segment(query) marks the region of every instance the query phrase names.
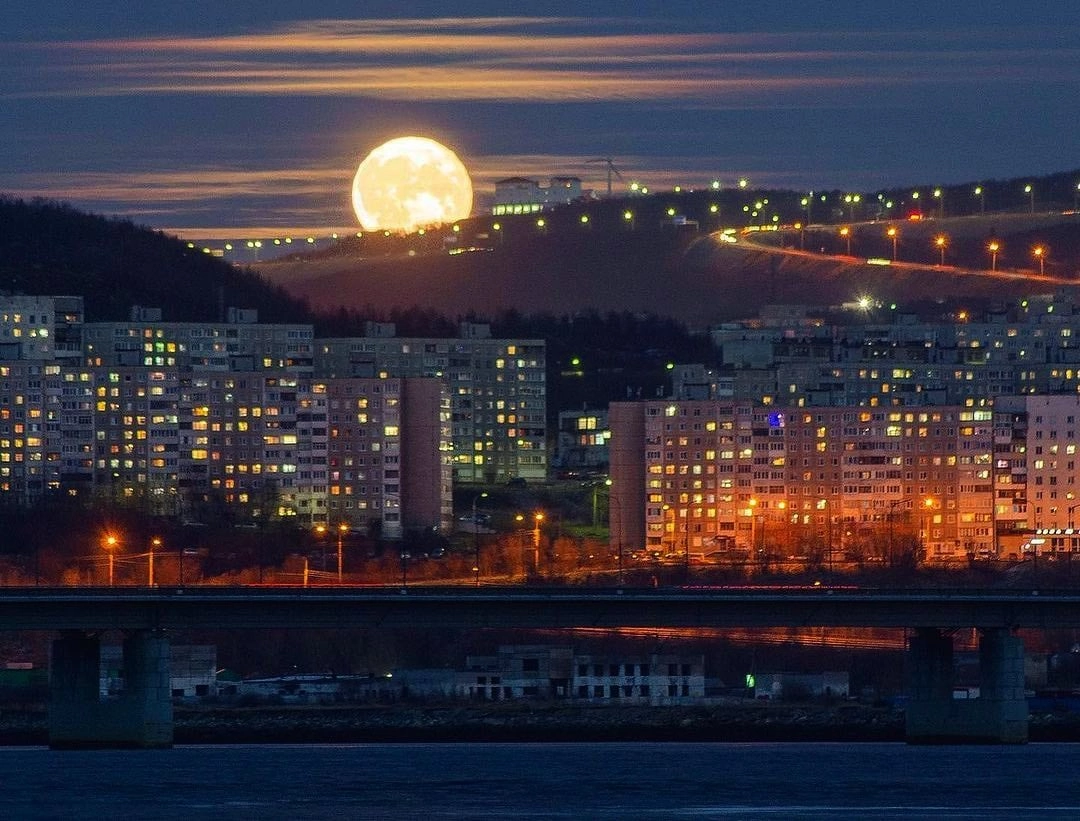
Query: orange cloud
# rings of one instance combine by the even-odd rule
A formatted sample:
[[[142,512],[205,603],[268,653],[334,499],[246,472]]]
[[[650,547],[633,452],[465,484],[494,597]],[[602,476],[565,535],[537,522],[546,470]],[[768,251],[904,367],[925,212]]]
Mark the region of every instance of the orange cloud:
[[[272,95],[348,95],[412,101],[683,101],[714,106],[745,103],[766,94],[797,96],[807,89],[823,90],[893,84],[967,82],[991,75],[1024,81],[1063,63],[1075,66],[1076,54],[1034,48],[978,49],[979,39],[973,35],[971,49],[962,52],[945,49],[929,33],[895,34],[882,46],[860,33],[749,33],[645,32],[631,19],[588,20],[564,18],[477,18],[422,20],[322,20],[222,36],[71,41],[11,46],[38,54],[50,64],[39,71],[22,71],[8,97],[173,94]]]

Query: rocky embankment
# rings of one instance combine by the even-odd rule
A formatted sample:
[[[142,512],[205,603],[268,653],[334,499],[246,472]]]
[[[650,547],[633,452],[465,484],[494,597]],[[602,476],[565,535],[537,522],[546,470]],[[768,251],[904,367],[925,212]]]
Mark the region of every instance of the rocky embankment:
[[[175,715],[175,743],[306,743],[582,741],[815,742],[901,741],[905,735],[903,713],[894,710],[854,704],[828,706],[773,703],[747,703],[735,705],[688,708],[584,707],[561,705],[375,706],[353,707],[300,706],[243,708],[233,707],[177,708]],[[0,710],[0,745],[47,744],[45,710]],[[1080,715],[1041,715],[1031,717],[1031,741],[1080,741]]]
[[[336,742],[481,741],[606,741],[625,740],[672,741],[815,740],[888,740],[902,738],[903,717],[886,710],[780,706],[674,708],[495,705],[475,706],[367,708],[332,708],[181,711],[176,716],[176,741],[209,742],[331,741]]]

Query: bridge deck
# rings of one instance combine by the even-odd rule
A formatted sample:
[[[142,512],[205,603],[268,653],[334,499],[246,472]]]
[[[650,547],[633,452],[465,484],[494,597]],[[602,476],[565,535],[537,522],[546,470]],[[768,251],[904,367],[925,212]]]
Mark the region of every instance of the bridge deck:
[[[609,627],[704,628],[748,627],[1003,628],[1080,628],[1080,593],[1073,591],[928,590],[902,591],[841,588],[793,588],[635,589],[456,587],[452,588],[246,587],[133,588],[7,588],[0,592],[0,630],[262,629],[267,628],[333,629],[372,628],[605,628]]]

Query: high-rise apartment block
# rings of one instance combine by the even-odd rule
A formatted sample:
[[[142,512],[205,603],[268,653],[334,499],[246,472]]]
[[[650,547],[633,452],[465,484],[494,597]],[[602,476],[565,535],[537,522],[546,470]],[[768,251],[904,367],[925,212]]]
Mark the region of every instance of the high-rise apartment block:
[[[537,482],[547,477],[545,341],[538,339],[509,340],[491,338],[488,324],[462,323],[459,339],[397,337],[392,323],[371,324],[365,338],[320,338],[315,345],[315,373],[322,378],[350,378],[425,377],[441,379],[449,390],[454,481],[461,482],[502,482],[518,478]]]
[[[1080,348],[1074,335],[1080,308],[1069,293],[1029,299],[977,322],[960,312],[951,323],[930,323],[899,315],[886,325],[864,321],[835,327],[797,312],[719,327],[712,334],[720,354],[717,366],[683,365],[674,370],[673,399],[610,405],[612,543],[631,550],[643,549],[677,556],[732,551],[755,557],[850,557],[894,562],[916,546],[929,560],[1043,552],[1080,551],[1076,450],[1080,442]]]
[[[448,530],[452,522],[453,443],[450,374],[459,385],[479,386],[476,406],[513,405],[514,454],[539,455],[539,470],[544,471],[543,383],[522,357],[536,355],[543,374],[543,349],[532,345],[486,339],[477,347],[500,352],[490,360],[493,376],[471,374],[460,356],[447,374],[389,362],[367,375],[315,376],[313,327],[305,324],[259,324],[254,312],[230,309],[228,321],[200,323],[163,322],[157,309],[135,308],[128,322],[84,323],[80,297],[13,297],[0,298],[0,496],[28,504],[49,493],[103,496],[139,504],[149,512],[195,519],[210,509],[227,510],[237,517],[295,519],[303,524],[340,523],[395,539],[410,530]],[[491,463],[517,474],[502,441],[490,451]],[[518,408],[523,401],[540,435],[517,424]],[[418,346],[449,344],[444,340],[416,340]],[[473,440],[469,439],[468,464],[474,464]],[[523,457],[534,477],[536,464]],[[534,400],[540,421],[532,417]]]
[[[843,557],[894,562],[917,541],[930,561],[1022,553],[1036,530],[1060,530],[1054,550],[1080,549],[1075,512],[1080,507],[1076,452],[1080,442],[1080,398],[1073,396],[1002,397],[995,409],[958,406],[920,407],[810,407],[785,409],[724,400],[675,400],[611,404],[611,542],[627,550],[647,549],[682,558],[721,550],[783,559],[817,553],[821,560]]]

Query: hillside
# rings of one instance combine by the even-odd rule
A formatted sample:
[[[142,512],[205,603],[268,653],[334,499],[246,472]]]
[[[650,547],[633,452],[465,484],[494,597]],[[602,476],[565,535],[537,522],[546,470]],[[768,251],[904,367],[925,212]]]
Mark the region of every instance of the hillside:
[[[1055,283],[1028,278],[1039,269],[1029,250],[1036,244],[1046,245],[1045,272],[1063,283],[1080,273],[1080,218],[1075,212],[987,214],[899,223],[898,259],[926,266],[905,269],[864,264],[867,257],[892,255],[883,222],[853,223],[851,260],[834,256],[847,252],[835,225],[754,235],[754,244],[720,242],[705,218],[703,198],[681,202],[690,218],[687,225],[676,225],[660,211],[667,199],[637,200],[634,222],[623,220],[625,202],[590,203],[591,223],[580,223],[583,207],[549,215],[545,230],[537,230],[532,218],[504,220],[497,234],[483,216],[465,222],[452,255],[439,232],[372,243],[343,241],[329,252],[260,263],[253,269],[238,268],[164,234],[123,221],[82,213],[62,204],[0,199],[0,289],[29,293],[81,293],[90,321],[125,318],[132,304],[162,306],[166,320],[217,320],[226,306],[256,307],[263,321],[314,321],[324,333],[358,333],[364,318],[394,319],[405,333],[452,334],[458,317],[490,319],[513,335],[526,318],[630,313],[670,318],[693,327],[757,314],[764,304],[838,305],[866,294],[932,314],[962,303],[970,309],[1052,289]],[[997,268],[1018,274],[1013,279],[986,277],[988,238],[1000,241]],[[941,231],[950,236],[943,270],[932,238]],[[800,255],[789,251],[799,246],[826,254]]]
[[[123,221],[84,213],[62,204],[39,201],[31,203],[0,197],[0,289],[29,294],[70,294],[83,296],[88,321],[127,319],[131,305],[162,307],[165,319],[173,321],[217,320],[226,306],[257,308],[262,321],[302,321],[308,314],[306,304],[256,275],[196,250],[176,238]]]
[[[963,303],[969,308],[1007,301],[1054,288],[1054,283],[1027,278],[1039,269],[1029,250],[1037,242],[1049,247],[1045,273],[1066,281],[1080,271],[1080,217],[1060,214],[970,216],[899,224],[903,239],[898,243],[899,259],[924,265],[915,269],[865,264],[865,258],[892,256],[885,223],[861,223],[853,226],[852,260],[834,257],[847,252],[835,226],[815,226],[813,230],[757,235],[754,243],[728,243],[692,226],[605,226],[598,219],[585,229],[572,217],[541,232],[519,224],[495,241],[472,221],[481,250],[451,255],[436,246],[403,253],[403,246],[375,255],[368,249],[344,244],[334,253],[262,263],[256,269],[270,281],[322,310],[344,308],[377,313],[414,306],[454,315],[477,314],[488,317],[502,312],[573,314],[586,310],[654,313],[698,327],[729,319],[753,316],[766,304],[793,303],[828,306],[851,301],[868,292],[881,300],[924,309]],[[990,236],[1000,240],[997,270],[1017,273],[1012,279],[985,275],[990,263],[985,244]],[[939,257],[932,238],[941,231],[949,235],[945,269],[938,268]],[[779,253],[761,245],[780,245],[826,251],[813,256]]]

